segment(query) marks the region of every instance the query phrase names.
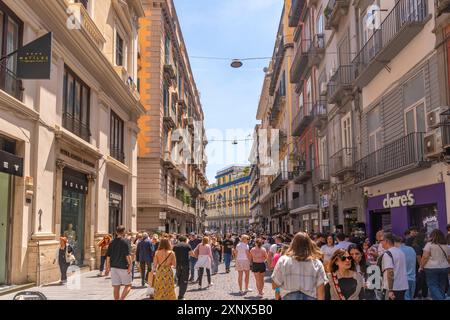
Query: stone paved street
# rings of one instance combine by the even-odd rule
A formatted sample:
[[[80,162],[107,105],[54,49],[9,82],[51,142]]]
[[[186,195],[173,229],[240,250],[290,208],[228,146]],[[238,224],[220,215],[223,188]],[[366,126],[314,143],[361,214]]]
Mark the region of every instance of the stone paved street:
[[[79,285],[75,282],[73,276],[69,277],[69,284],[63,286],[58,283],[54,283],[38,287],[27,289],[27,291],[39,291],[45,294],[49,300],[112,300],[112,289],[109,277],[97,277],[98,271],[92,271],[81,274]],[[258,299],[253,273],[250,273],[250,288],[254,290],[242,296],[239,293],[239,288],[237,282],[237,273],[234,268],[234,262],[233,261],[231,271],[228,275],[225,272],[223,263],[219,268],[219,273],[212,277],[213,286],[205,288],[207,282],[205,274],[203,281],[203,289],[199,290],[197,284],[190,284],[187,292],[185,296],[186,300],[247,300]],[[132,290],[126,300],[140,300],[147,299],[146,294],[146,288],[140,287],[140,278],[135,277]],[[265,285],[265,295],[264,299],[273,299],[273,292],[270,281],[267,275]],[[0,300],[12,300],[16,293],[12,293],[6,295],[0,296]],[[139,273],[135,273],[136,277],[138,277]]]

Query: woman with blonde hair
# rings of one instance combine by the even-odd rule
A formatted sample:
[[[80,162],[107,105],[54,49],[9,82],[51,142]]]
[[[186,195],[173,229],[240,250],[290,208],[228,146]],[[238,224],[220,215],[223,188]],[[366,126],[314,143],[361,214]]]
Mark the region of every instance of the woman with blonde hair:
[[[209,287],[213,284],[211,281],[211,266],[213,258],[211,246],[209,244],[209,237],[204,236],[201,243],[195,248],[194,253],[198,259],[195,265],[195,269],[198,269],[198,276],[199,290],[202,289],[202,281],[204,270],[206,269],[208,284]]]
[[[155,274],[154,287],[155,291],[154,300],[176,300],[174,277],[172,267],[176,266],[176,260],[170,241],[166,238],[162,238],[159,243],[158,249],[155,254],[154,261],[154,270]]]
[[[280,257],[274,269],[272,276],[272,286],[276,291],[278,287],[283,300],[324,300],[325,296],[325,285],[328,280],[323,265],[321,261],[322,253],[314,242],[310,238],[307,233],[299,232],[294,237],[285,255]]]
[[[101,252],[100,259],[100,265],[99,272],[98,276],[101,277],[103,276],[103,273],[106,260],[106,255],[109,245],[112,240],[112,236],[108,234],[109,235],[105,235],[97,244],[100,249],[100,254]]]
[[[239,293],[242,295],[247,292],[251,292],[253,290],[249,288],[250,264],[251,258],[250,252],[248,244],[249,238],[247,235],[242,235],[239,242],[236,246],[235,251],[236,262],[235,265],[238,272],[238,277]],[[245,291],[242,290],[243,275],[245,275]]]

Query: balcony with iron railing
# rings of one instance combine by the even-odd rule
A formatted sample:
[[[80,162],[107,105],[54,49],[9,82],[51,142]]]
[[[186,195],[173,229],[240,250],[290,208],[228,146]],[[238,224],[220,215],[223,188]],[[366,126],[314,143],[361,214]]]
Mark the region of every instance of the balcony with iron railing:
[[[280,215],[287,214],[289,210],[289,208],[287,204],[283,202],[279,203],[275,206],[276,207],[271,208],[270,212],[271,216],[275,216]]]
[[[282,35],[276,47],[276,54],[274,58],[273,65],[273,70],[271,79],[269,87],[269,95],[272,96],[274,95],[279,76],[285,51],[286,50],[285,45],[284,38]]]
[[[6,65],[0,65],[0,89],[4,91],[18,100],[21,101],[23,100],[23,93],[24,89],[22,85],[22,81],[16,77],[15,73],[8,69]]]
[[[328,165],[318,165],[317,167],[313,169],[313,185],[320,188],[330,183],[330,178],[329,169]]]
[[[288,23],[289,27],[296,27],[298,24],[300,20],[302,13],[305,8],[305,6],[306,0],[293,0],[289,14]]]
[[[325,41],[324,34],[316,34],[313,39],[301,39],[298,44],[290,72],[290,83],[299,83],[303,79],[304,79],[313,66],[317,66],[323,58],[325,50]]]
[[[404,49],[413,38],[420,32],[431,17],[428,13],[427,6],[427,0],[399,0],[380,25],[364,45],[353,61],[355,67],[356,79],[355,84],[360,87],[365,87],[400,51]]]
[[[123,163],[124,163],[125,159],[125,155],[123,151],[123,148],[110,148],[110,156],[119,161]]]
[[[301,106],[299,111],[295,117],[292,123],[292,136],[301,136],[309,125],[313,124],[319,128],[323,122],[327,120],[326,101],[319,101],[314,103],[306,103],[302,106]]]
[[[291,176],[292,176],[290,172],[284,171],[280,171],[277,176],[273,181],[271,184],[271,193],[276,192],[278,191],[286,185],[289,181]]]
[[[164,109],[164,116],[163,120],[167,127],[170,128],[175,128],[177,124],[178,120],[176,114],[176,110],[168,106],[165,106]]]
[[[309,161],[308,161],[303,160],[299,161],[298,166],[294,167],[293,175],[293,179],[295,183],[303,183],[311,179],[312,175],[312,169],[310,164]]]
[[[89,124],[84,123],[78,119],[73,116],[72,114],[65,112],[62,117],[63,127],[84,140],[88,142],[89,142],[90,137],[91,135],[90,131]]]
[[[309,211],[312,209],[317,209],[318,205],[316,200],[315,193],[312,189],[309,189],[308,191],[300,194],[298,198],[292,200],[289,205],[290,213],[292,214],[296,214],[300,212]]]
[[[424,133],[413,132],[386,145],[376,151],[371,153],[359,160],[355,164],[355,178],[357,183],[368,185],[379,182],[392,177],[401,175],[430,165],[430,162],[427,162],[424,153]]]
[[[330,79],[327,86],[327,91],[328,103],[333,104],[341,104],[345,98],[351,94],[353,88],[353,84],[355,73],[353,65],[340,65]]]
[[[330,157],[330,175],[334,177],[342,177],[344,174],[349,173],[354,171],[355,156],[356,150],[355,148],[343,148]]]
[[[326,100],[322,98],[314,103],[313,108],[313,119],[312,123],[314,126],[319,128],[326,123],[328,119],[327,112],[327,102]]]
[[[327,5],[324,11],[325,19],[325,30],[338,30],[339,25],[341,18],[347,15],[351,0],[329,0]]]
[[[284,92],[281,91],[283,90],[278,89],[275,94],[273,105],[270,116],[270,123],[273,127],[286,101],[286,97]]]

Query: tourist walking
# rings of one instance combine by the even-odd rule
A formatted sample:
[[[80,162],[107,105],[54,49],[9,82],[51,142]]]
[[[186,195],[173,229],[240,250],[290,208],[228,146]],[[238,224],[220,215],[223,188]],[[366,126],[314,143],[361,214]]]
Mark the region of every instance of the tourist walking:
[[[131,290],[132,279],[131,270],[132,266],[131,253],[131,245],[125,236],[125,226],[119,225],[116,230],[116,237],[110,244],[107,251],[105,274],[107,277],[111,272],[111,281],[113,289],[114,300],[124,300]],[[121,295],[120,292],[121,286],[125,286]]]
[[[280,288],[280,294],[283,300],[324,300],[325,296],[325,291],[324,287],[328,280],[322,263],[320,259],[322,254],[318,247],[310,238],[307,233],[299,232],[294,237],[286,254],[280,257],[274,269],[272,276],[272,285],[273,289]]]
[[[202,289],[202,280],[204,271],[206,270],[208,286],[212,286],[211,277],[211,266],[213,258],[212,254],[212,250],[209,241],[209,237],[204,236],[201,243],[195,248],[194,253],[197,257],[197,261],[194,268],[198,270],[198,285],[199,290]]]
[[[399,248],[395,247],[395,241],[396,237],[390,233],[385,233],[381,243],[385,251],[381,257],[381,270],[383,274],[383,288],[387,291],[385,297],[389,300],[404,300],[406,291],[409,289],[408,283],[406,263],[406,258],[404,253]]]
[[[136,261],[138,262],[141,275],[141,285],[144,286],[152,269],[153,256],[154,256],[153,246],[149,238],[148,233],[143,233],[141,241],[137,244],[136,253]]]
[[[341,249],[348,250],[348,247],[354,243],[347,240],[349,238],[343,233],[339,233],[336,235],[337,243],[334,248],[337,249]]]
[[[331,261],[331,258],[337,249],[335,248],[333,235],[329,234],[326,238],[326,244],[325,244],[319,248],[323,254],[323,263],[326,271],[328,271],[329,262]]]
[[[329,267],[330,273],[327,274],[328,282],[325,288],[325,300],[362,300],[364,297],[364,280],[360,273],[356,271],[356,264],[352,256],[349,252],[343,249],[337,249],[331,258]]]
[[[198,260],[196,256],[191,256],[190,259],[190,276],[189,281],[193,282],[197,282],[194,280],[195,272],[195,266]],[[190,239],[188,243],[191,247],[191,250],[195,250],[197,247],[201,242],[201,240],[194,234],[196,233],[191,233],[189,237],[189,239]]]
[[[425,270],[426,280],[432,300],[445,300],[448,282],[448,276],[450,265],[450,249],[443,233],[438,229],[434,229],[430,235],[430,242],[427,243],[424,248],[419,270]]]
[[[102,240],[100,240],[97,244],[100,249],[100,265],[99,272],[98,276],[103,276],[103,273],[106,260],[106,255],[108,247],[112,239],[112,236],[108,234],[109,235],[105,235]]]
[[[250,256],[252,264],[252,271],[254,274],[259,298],[264,298],[264,293],[263,291],[264,287],[264,277],[266,269],[266,263],[268,256],[267,252],[262,246],[262,239],[255,239],[255,247],[250,250]]]
[[[417,260],[415,251],[412,247],[405,245],[405,241],[400,237],[396,237],[395,246],[399,248],[405,255],[406,263],[407,274],[408,284],[408,289],[405,294],[405,300],[413,300],[415,291],[416,283],[416,266]]]
[[[232,258],[232,255],[234,243],[232,239],[231,238],[231,234],[228,233],[225,240],[223,240],[222,245],[222,253],[223,259],[225,266],[226,273],[230,273],[230,266]]]
[[[60,284],[65,284],[67,281],[67,271],[70,265],[75,262],[74,250],[68,243],[67,237],[60,237],[60,244],[56,251],[56,255],[53,264],[58,264],[61,276],[60,277]]]
[[[269,270],[273,270],[275,266],[273,262],[273,260],[274,256],[283,245],[283,238],[281,235],[277,235],[275,238],[275,243],[271,245],[268,254],[268,262]]]
[[[211,239],[212,257],[213,255],[212,266],[212,275],[214,275],[218,273],[218,269],[220,262],[220,256],[222,251],[222,247],[221,245],[218,241],[216,237],[212,237]]]
[[[249,239],[248,235],[242,235],[239,242],[236,246],[235,250],[236,264],[236,269],[238,272],[238,277],[239,293],[242,295],[248,292],[252,291],[252,289],[249,289],[249,284],[250,262],[251,257],[250,255],[248,243]],[[245,291],[242,290],[243,274],[245,277]]]
[[[179,289],[178,300],[184,300],[184,297],[187,290],[188,285],[189,273],[189,258],[194,255],[194,254],[190,246],[187,242],[187,237],[183,236],[178,237],[178,242],[173,248],[176,258],[176,276]]]
[[[161,238],[159,244],[158,249],[155,254],[154,259],[154,270],[155,274],[154,285],[154,300],[176,300],[174,277],[172,267],[176,265],[176,259],[169,239],[165,238]]]

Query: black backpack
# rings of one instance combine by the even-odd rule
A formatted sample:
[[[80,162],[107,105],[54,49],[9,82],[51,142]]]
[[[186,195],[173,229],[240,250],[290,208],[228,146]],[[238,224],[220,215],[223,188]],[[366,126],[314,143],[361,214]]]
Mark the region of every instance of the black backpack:
[[[383,269],[382,268],[382,262],[384,254],[386,254],[390,256],[392,260],[394,266],[394,260],[393,256],[391,252],[387,250],[388,251],[386,251],[378,257],[377,261],[377,265],[379,268],[382,274],[384,273]]]

